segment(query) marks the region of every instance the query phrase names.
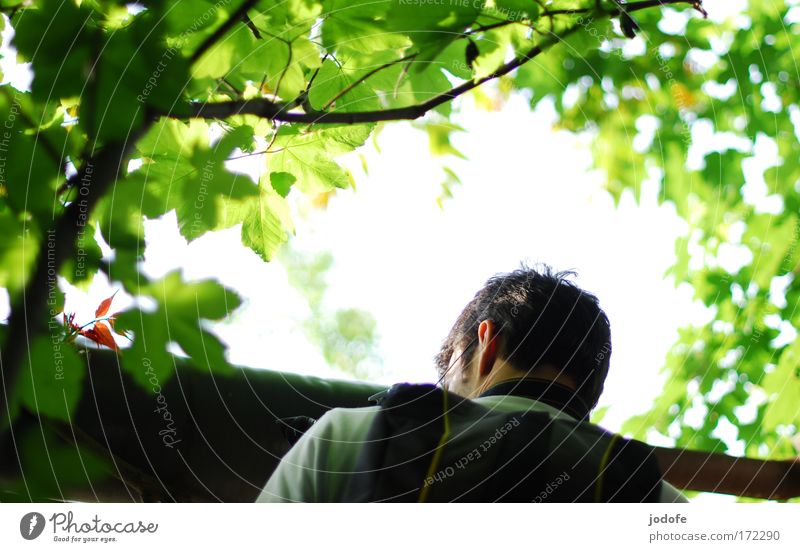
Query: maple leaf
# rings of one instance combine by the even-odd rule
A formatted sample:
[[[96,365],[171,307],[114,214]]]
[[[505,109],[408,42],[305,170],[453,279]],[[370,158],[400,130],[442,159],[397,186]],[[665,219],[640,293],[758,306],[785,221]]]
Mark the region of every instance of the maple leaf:
[[[97,308],[95,313],[95,317],[98,318],[104,316],[108,311],[112,302],[114,297],[118,291],[117,289],[112,295],[101,302]]]

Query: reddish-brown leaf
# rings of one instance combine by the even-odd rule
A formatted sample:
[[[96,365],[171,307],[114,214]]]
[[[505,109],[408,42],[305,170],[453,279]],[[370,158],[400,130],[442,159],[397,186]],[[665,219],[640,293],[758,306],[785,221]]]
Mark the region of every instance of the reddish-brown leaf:
[[[104,316],[108,311],[112,302],[114,297],[118,290],[112,294],[112,295],[101,302],[97,309],[95,313],[95,317],[98,318]]]
[[[78,333],[88,339],[96,343],[113,349],[118,351],[118,346],[111,335],[109,329],[103,325],[98,323],[92,328],[79,330]]]
[[[75,313],[72,313],[68,314],[65,312],[63,312],[63,319],[64,325],[69,327],[75,329],[74,319],[75,317]]]
[[[79,334],[96,343],[99,343],[97,334],[93,328],[85,329],[76,328]]]
[[[70,313],[66,319],[66,321],[71,330],[73,330],[80,331],[81,327],[74,323],[74,321],[76,314],[74,313]]]
[[[96,337],[95,341],[100,344],[117,351],[119,348],[114,339],[109,328],[104,324],[98,322],[94,326],[93,330]]]

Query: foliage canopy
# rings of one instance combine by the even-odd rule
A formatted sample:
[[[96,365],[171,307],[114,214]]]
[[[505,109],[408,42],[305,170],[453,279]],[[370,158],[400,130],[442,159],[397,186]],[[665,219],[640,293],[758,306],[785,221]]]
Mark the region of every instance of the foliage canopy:
[[[316,197],[354,186],[353,178],[335,159],[359,147],[385,122],[414,119],[429,136],[433,153],[452,153],[449,119],[463,94],[485,97],[479,86],[493,80],[498,94],[526,93],[532,107],[543,101],[553,102],[562,128],[595,134],[595,162],[607,175],[607,190],[618,200],[626,191],[638,198],[643,181],[657,181],[660,201],[671,202],[688,226],[676,245],[672,277],[693,286],[697,297],[714,310],[714,319],[703,327],[686,327],[665,362],[666,388],[649,413],[630,421],[626,429],[640,438],[651,428],[691,448],[724,451],[727,445],[712,434],[723,418],[735,426],[747,455],[790,455],[788,436],[800,426],[800,339],[797,335],[800,262],[800,177],[797,49],[800,9],[792,0],[752,0],[743,12],[721,21],[705,20],[701,2],[585,0],[380,0],[144,0],[138,4],[101,0],[3,0],[3,24],[13,26],[12,46],[34,72],[29,92],[0,85],[0,228],[0,284],[11,296],[12,315],[1,328],[3,371],[12,420],[21,408],[67,422],[81,393],[85,359],[63,340],[64,327],[53,322],[63,303],[55,276],[84,285],[100,270],[132,295],[153,298],[156,307],[121,313],[116,324],[133,332],[133,345],[121,356],[121,366],[146,388],[153,387],[142,366],[152,366],[159,382],[170,378],[174,364],[168,345],[176,342],[197,364],[228,372],[223,345],[202,322],[222,319],[241,303],[235,294],[213,281],[185,282],[175,272],[152,282],[138,270],[144,249],[143,222],[175,209],[182,235],[191,242],[209,231],[241,225],[242,242],[268,262],[293,232],[289,203],[293,195]],[[745,175],[759,151],[766,151],[771,163],[751,174],[771,201],[753,201],[744,191]],[[257,154],[265,167],[259,182],[227,168],[226,159]],[[713,135],[717,149],[699,152],[692,142],[701,133]],[[699,428],[686,419],[689,406],[707,410]],[[362,337],[371,333],[370,321],[357,317]],[[42,447],[41,439],[30,436],[20,446]],[[327,343],[329,359],[337,358],[338,343]],[[733,250],[746,260],[733,264],[725,259]],[[103,256],[98,239],[111,246],[113,256]]]

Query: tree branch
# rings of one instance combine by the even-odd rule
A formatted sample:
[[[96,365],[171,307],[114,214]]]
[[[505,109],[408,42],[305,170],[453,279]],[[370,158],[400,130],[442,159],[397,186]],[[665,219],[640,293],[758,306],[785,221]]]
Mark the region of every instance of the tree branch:
[[[583,25],[577,24],[568,28],[558,35],[552,34],[524,54],[515,58],[484,77],[467,81],[422,103],[404,107],[381,110],[354,112],[338,112],[325,109],[317,111],[307,109],[302,112],[291,111],[295,105],[272,101],[265,98],[212,103],[189,103],[187,118],[223,119],[236,115],[247,114],[287,123],[330,124],[353,124],[416,119],[433,109],[489,81],[509,73],[563,39],[580,29]],[[672,4],[690,4],[705,15],[699,0],[643,0],[639,2],[628,3],[602,13],[602,15],[613,17],[624,12],[629,13],[657,6]],[[584,10],[567,10],[558,13],[571,14],[582,13],[595,10],[588,8]]]
[[[189,117],[197,118],[222,119],[235,115],[248,114],[284,122],[318,124],[322,123],[335,124],[352,124],[399,120],[411,120],[419,118],[429,111],[489,81],[509,73],[564,38],[578,30],[580,26],[572,26],[558,36],[552,35],[522,55],[515,58],[484,77],[467,81],[422,103],[404,107],[381,110],[346,113],[342,112],[320,111],[293,112],[288,110],[288,106],[262,98],[227,102],[209,103],[192,103],[189,107]]]
[[[619,7],[606,11],[605,14],[613,17],[623,13],[628,13],[654,7],[676,4],[690,4],[693,8],[701,13],[706,18],[708,14],[702,7],[702,0],[643,0],[636,2],[619,2]],[[587,13],[598,10],[596,8],[583,8],[550,10],[543,10],[542,14],[547,16],[560,15],[569,15]]]
[[[800,460],[773,461],[729,456],[724,454],[690,450],[653,447],[664,479],[678,488],[774,500],[784,500],[800,496]]]

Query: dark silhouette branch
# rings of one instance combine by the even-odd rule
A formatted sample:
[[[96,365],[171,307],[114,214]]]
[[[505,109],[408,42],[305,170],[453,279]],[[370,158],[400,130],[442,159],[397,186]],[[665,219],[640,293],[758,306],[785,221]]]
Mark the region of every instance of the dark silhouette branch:
[[[248,114],[283,122],[318,124],[322,123],[343,124],[352,124],[399,120],[411,120],[419,118],[429,111],[477,87],[486,82],[507,74],[541,53],[549,47],[578,30],[578,25],[565,30],[560,36],[553,35],[521,56],[515,58],[484,77],[467,81],[422,103],[404,107],[380,110],[357,112],[314,111],[294,112],[289,110],[287,105],[270,101],[264,98],[214,103],[190,103],[189,116],[196,118],[221,119],[240,114]]]
[[[677,488],[774,500],[785,500],[800,496],[800,459],[779,461],[734,457],[719,453],[658,447],[653,447],[664,479]]]

